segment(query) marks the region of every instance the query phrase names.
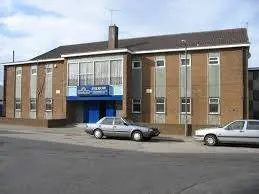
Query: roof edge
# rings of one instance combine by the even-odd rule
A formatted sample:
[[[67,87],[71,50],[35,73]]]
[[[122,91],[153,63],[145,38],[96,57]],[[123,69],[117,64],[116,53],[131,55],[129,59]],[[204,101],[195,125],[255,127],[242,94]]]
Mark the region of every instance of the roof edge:
[[[41,59],[35,60],[21,61],[17,62],[5,63],[0,64],[4,66],[17,65],[31,64],[34,63],[49,62],[60,61],[64,60],[64,58],[54,58],[50,59]]]

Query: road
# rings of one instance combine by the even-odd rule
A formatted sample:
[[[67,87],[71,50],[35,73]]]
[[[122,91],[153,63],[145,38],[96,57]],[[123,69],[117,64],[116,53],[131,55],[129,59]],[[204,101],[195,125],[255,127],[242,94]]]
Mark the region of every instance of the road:
[[[259,193],[259,158],[258,154],[252,153],[173,153],[148,153],[131,151],[100,148],[33,140],[12,138],[8,137],[0,137],[0,193],[3,194],[53,194],[51,193],[74,194],[85,193],[98,194],[102,193],[109,194],[163,194],[212,193],[225,193],[229,194],[233,193],[237,194],[242,193]]]

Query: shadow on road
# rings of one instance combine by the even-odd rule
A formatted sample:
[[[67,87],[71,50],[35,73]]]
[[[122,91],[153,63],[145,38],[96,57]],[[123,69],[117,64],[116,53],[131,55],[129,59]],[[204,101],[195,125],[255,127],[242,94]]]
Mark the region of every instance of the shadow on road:
[[[168,137],[155,137],[150,140],[143,140],[143,142],[149,142],[153,143],[160,142],[184,142],[184,140],[178,138]],[[118,137],[107,137],[104,139],[109,140],[124,140],[133,141],[130,138]]]
[[[218,147],[235,147],[250,148],[259,148],[259,144],[231,144],[223,143],[225,144],[221,143],[223,144],[218,145]]]

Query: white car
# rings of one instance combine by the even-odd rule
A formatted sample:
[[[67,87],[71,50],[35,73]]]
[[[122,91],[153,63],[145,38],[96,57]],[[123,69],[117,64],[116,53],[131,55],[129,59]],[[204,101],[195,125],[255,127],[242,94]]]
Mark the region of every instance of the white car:
[[[254,144],[259,143],[259,120],[236,120],[232,122],[223,127],[211,128],[199,129],[195,131],[194,139],[200,141],[204,141],[206,145],[212,146],[216,145],[220,143],[250,143]]]

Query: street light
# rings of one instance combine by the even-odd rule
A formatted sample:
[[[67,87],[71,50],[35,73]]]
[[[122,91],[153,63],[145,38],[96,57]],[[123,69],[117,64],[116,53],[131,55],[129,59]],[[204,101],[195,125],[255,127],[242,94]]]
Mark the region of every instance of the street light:
[[[185,49],[185,136],[189,135],[187,133],[188,129],[187,116],[187,80],[188,82],[187,75],[187,44],[186,40],[182,40],[183,45],[184,43]]]

